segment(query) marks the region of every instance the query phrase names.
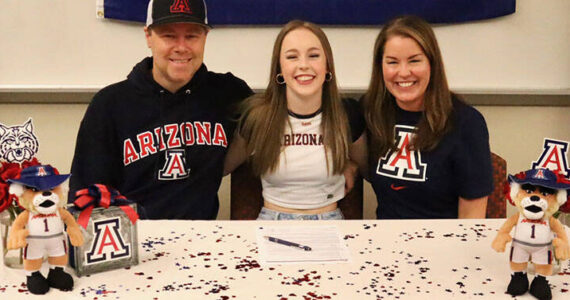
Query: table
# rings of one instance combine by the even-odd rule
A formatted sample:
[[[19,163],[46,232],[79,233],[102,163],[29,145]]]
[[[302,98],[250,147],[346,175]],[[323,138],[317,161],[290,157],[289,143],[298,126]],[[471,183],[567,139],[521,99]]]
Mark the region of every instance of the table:
[[[74,291],[65,292],[53,289],[46,295],[55,299],[180,299],[288,299],[513,299],[505,291],[510,278],[508,253],[496,253],[489,246],[504,219],[482,220],[405,220],[307,221],[139,221],[139,248],[140,264],[132,267],[76,278]],[[255,228],[262,226],[312,226],[336,224],[352,258],[351,263],[259,266]],[[25,280],[23,271],[2,267],[0,274],[0,299],[29,299],[30,295],[22,284]],[[560,273],[550,278],[554,299],[570,298],[570,267],[567,261],[562,264]],[[527,293],[518,299],[535,299]]]

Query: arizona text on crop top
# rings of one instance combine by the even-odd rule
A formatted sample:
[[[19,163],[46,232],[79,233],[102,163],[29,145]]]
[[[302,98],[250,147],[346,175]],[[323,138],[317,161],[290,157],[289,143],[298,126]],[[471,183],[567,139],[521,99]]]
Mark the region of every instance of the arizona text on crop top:
[[[345,181],[343,174],[330,175],[327,170],[325,152],[321,127],[322,112],[318,112],[307,116],[289,115],[290,126],[286,126],[285,133],[282,141],[283,149],[279,158],[279,164],[275,171],[261,176],[264,200],[282,207],[298,209],[313,209],[326,206],[343,198]],[[329,163],[329,169],[332,170],[332,163]]]

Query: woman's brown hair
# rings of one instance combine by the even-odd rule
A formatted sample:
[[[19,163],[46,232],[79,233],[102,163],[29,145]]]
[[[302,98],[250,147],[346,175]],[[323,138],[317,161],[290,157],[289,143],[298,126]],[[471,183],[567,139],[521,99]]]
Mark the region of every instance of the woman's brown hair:
[[[273,171],[278,167],[280,154],[282,150],[282,141],[286,126],[289,126],[286,93],[286,85],[276,83],[276,76],[281,73],[280,56],[283,40],[289,32],[301,28],[311,31],[320,41],[326,57],[327,69],[333,75],[323,83],[322,102],[322,120],[321,125],[327,162],[327,168],[332,162],[332,174],[338,174],[343,171],[348,158],[349,142],[350,138],[347,119],[338,89],[331,46],[324,32],[316,25],[312,23],[298,20],[293,20],[286,24],[279,33],[274,44],[269,81],[265,93],[252,96],[245,101],[242,117],[239,126],[239,133],[246,141],[246,150],[250,157],[253,174],[260,175]]]
[[[385,44],[391,37],[398,36],[410,38],[417,42],[430,62],[430,80],[424,95],[424,108],[421,119],[417,125],[416,134],[410,145],[413,149],[422,150],[431,150],[435,148],[442,138],[451,128],[450,116],[452,111],[452,98],[454,94],[449,90],[441,54],[435,35],[429,23],[416,16],[401,16],[390,21],[383,27],[375,42],[371,80],[363,101],[365,117],[370,136],[372,158],[377,160],[380,155],[384,155],[389,149],[396,149],[394,137],[394,130],[396,110],[396,105],[394,97],[387,89],[384,81],[382,67]]]

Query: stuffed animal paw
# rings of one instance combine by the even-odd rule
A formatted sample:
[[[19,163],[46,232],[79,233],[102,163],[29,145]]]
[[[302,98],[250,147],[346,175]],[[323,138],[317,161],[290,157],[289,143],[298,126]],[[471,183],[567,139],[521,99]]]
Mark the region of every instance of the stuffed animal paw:
[[[555,257],[560,260],[565,260],[569,258],[570,258],[570,249],[569,245],[559,238],[554,238],[552,242],[555,252]]]
[[[12,230],[10,235],[9,236],[7,244],[7,249],[11,250],[26,247],[27,243],[26,239],[30,232],[26,229],[21,229],[19,230]]]
[[[70,226],[67,228],[67,232],[69,236],[71,244],[74,246],[78,247],[84,244],[84,238],[79,227],[80,226]]]
[[[500,252],[504,252],[506,247],[506,244],[512,240],[512,237],[507,233],[499,233],[493,241],[491,246],[495,251]]]

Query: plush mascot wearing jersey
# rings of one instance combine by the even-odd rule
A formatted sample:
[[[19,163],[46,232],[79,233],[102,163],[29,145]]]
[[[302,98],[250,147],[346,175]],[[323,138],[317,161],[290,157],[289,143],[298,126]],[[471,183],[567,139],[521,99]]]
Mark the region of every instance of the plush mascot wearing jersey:
[[[73,290],[73,278],[69,274],[64,272],[64,268],[67,264],[68,258],[66,240],[64,233],[64,223],[67,227],[67,232],[73,245],[78,246],[83,245],[83,237],[79,227],[73,217],[64,207],[67,202],[67,180],[70,175],[60,175],[56,169],[49,165],[36,165],[22,169],[19,178],[7,180],[10,184],[10,193],[18,196],[19,203],[25,210],[17,216],[10,231],[7,245],[8,249],[24,248],[24,267],[27,277],[27,286],[29,291],[34,294],[45,294],[52,287],[65,291]],[[47,279],[39,272],[45,253],[47,255],[50,268]]]
[[[499,231],[492,243],[492,248],[499,252],[504,252],[506,244],[512,240],[510,258],[510,262],[512,273],[510,282],[506,292],[514,296],[521,295],[529,291],[529,282],[526,274],[527,264],[529,260],[535,265],[536,275],[530,286],[530,293],[538,299],[552,299],[551,291],[546,276],[552,275],[552,248],[557,259],[564,260],[570,257],[570,248],[564,226],[552,215],[559,210],[567,210],[570,206],[570,202],[567,202],[570,182],[562,176],[547,169],[532,169],[513,176],[509,175],[510,192],[506,195],[510,202],[517,207],[518,212],[508,218]],[[513,237],[509,234],[515,226]]]

